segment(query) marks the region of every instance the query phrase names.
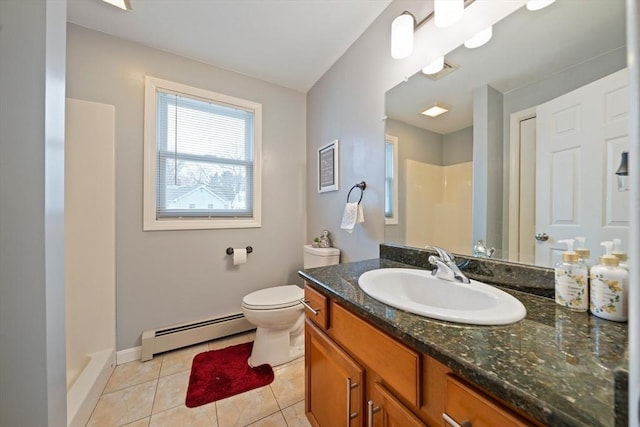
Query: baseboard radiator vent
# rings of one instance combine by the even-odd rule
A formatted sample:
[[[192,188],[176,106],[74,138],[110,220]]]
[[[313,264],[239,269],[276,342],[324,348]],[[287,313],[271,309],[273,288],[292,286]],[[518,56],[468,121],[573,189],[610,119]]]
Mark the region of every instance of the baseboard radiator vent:
[[[141,361],[147,361],[152,359],[154,355],[171,350],[204,342],[255,329],[255,327],[248,322],[242,313],[239,313],[218,318],[209,319],[201,321],[177,325],[161,329],[149,330],[143,332],[142,336],[141,357]]]

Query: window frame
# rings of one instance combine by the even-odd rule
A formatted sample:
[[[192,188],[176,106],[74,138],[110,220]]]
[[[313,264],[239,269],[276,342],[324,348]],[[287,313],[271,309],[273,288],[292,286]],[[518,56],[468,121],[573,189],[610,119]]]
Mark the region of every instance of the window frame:
[[[385,225],[397,225],[399,215],[398,208],[398,138],[392,135],[385,134],[385,188],[387,187],[386,160],[386,144],[390,144],[393,148],[392,152],[393,156],[393,174],[390,184],[393,190],[391,203],[393,212],[391,217],[387,217],[385,211]],[[386,206],[388,195],[385,191],[385,204]]]
[[[144,110],[144,129],[143,202],[143,231],[170,230],[256,228],[261,227],[261,163],[262,141],[262,105],[258,103],[150,76],[145,76]],[[253,137],[252,216],[248,217],[183,217],[157,218],[157,95],[159,91],[167,93],[174,93],[192,98],[198,98],[208,102],[228,105],[253,111],[253,120],[254,124]]]

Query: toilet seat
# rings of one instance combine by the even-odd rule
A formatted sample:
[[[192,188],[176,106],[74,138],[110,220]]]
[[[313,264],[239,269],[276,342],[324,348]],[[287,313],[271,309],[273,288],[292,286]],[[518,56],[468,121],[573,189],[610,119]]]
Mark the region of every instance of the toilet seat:
[[[243,307],[252,310],[270,310],[287,308],[295,306],[300,304],[300,300],[304,298],[304,291],[300,287],[293,285],[286,285],[263,289],[251,293],[245,296],[242,301]]]

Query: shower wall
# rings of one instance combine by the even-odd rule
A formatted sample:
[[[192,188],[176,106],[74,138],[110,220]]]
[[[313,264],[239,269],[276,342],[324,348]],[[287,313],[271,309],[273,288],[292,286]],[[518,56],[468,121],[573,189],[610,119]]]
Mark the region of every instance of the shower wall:
[[[113,106],[67,98],[66,110],[65,167],[65,282],[68,421],[70,426],[85,424],[115,362],[115,203],[114,134],[115,112]]]

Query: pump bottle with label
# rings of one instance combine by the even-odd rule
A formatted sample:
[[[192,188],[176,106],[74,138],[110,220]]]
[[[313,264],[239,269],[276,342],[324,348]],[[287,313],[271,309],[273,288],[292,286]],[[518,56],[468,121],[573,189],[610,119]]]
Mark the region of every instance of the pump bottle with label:
[[[627,321],[628,315],[628,271],[619,266],[618,258],[612,254],[613,242],[607,241],[600,244],[605,247],[606,253],[600,257],[600,263],[592,268],[590,277],[591,281],[590,310],[592,314],[605,319],[621,322]]]
[[[613,239],[613,250],[612,255],[614,255],[619,261],[619,266],[624,269],[628,272],[629,270],[627,258],[627,253],[621,250],[621,239]]]
[[[576,237],[576,247],[575,251],[578,255],[580,261],[589,269],[594,265],[590,257],[590,250],[586,246],[586,237]]]
[[[587,311],[588,307],[588,276],[587,267],[580,261],[577,253],[573,251],[574,239],[558,240],[559,243],[566,243],[568,251],[563,252],[562,261],[556,264],[555,269],[555,297],[556,303],[571,310],[580,311]]]

